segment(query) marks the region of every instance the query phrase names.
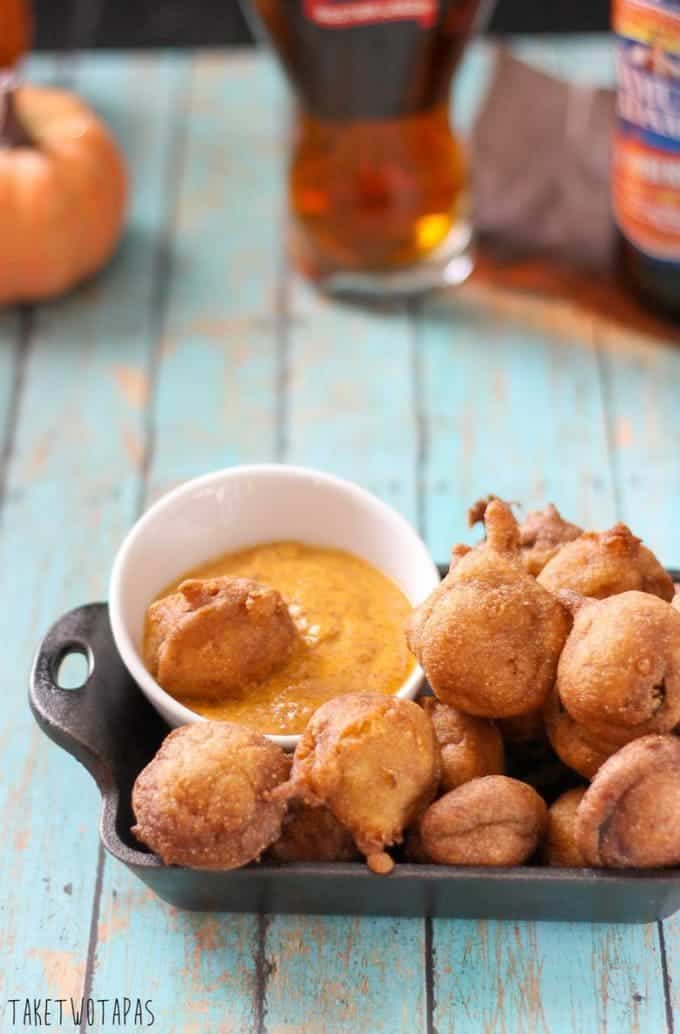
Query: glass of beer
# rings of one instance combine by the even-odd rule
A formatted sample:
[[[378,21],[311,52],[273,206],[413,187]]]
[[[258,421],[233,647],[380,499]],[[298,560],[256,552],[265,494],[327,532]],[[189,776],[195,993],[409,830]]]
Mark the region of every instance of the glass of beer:
[[[332,293],[406,294],[464,280],[472,268],[466,161],[463,146],[450,125],[451,81],[467,42],[477,24],[481,0],[245,0],[250,2],[283,67],[296,99],[288,182],[291,244],[294,260],[304,274]]]

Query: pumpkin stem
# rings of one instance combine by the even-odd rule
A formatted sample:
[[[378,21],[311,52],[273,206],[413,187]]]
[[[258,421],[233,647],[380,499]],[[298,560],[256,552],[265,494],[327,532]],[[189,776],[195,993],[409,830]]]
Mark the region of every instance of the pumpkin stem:
[[[0,149],[7,148],[29,147],[34,146],[34,142],[19,118],[16,105],[16,82],[10,78],[4,79],[0,75]]]

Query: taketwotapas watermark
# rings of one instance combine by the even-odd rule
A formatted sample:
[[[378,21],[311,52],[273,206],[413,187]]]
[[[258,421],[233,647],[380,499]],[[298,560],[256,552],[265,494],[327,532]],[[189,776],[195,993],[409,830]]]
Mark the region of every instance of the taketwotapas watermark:
[[[107,1025],[132,1028],[152,1027],[156,1020],[152,1000],[122,996],[109,998],[84,997],[80,998],[56,998],[24,997],[8,998],[6,1002],[6,1019],[9,1025],[19,1028],[72,1027],[80,1031],[89,1029],[98,1030]]]

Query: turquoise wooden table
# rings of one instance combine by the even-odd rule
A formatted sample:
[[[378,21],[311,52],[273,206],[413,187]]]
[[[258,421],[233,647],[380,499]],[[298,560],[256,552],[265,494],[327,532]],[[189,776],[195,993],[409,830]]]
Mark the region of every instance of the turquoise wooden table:
[[[277,459],[318,466],[354,479],[393,504],[419,527],[437,558],[446,559],[451,541],[466,537],[465,506],[488,490],[535,505],[553,499],[571,519],[595,528],[628,519],[668,564],[680,564],[679,352],[670,340],[632,331],[563,302],[526,309],[526,300],[500,303],[475,290],[371,313],[326,302],[291,274],[282,250],[285,103],[281,84],[267,57],[236,53],[83,56],[33,62],[32,75],[41,80],[70,82],[107,117],[127,152],[135,189],[124,246],[105,275],[62,302],[0,315],[0,405],[2,409],[1,711],[0,1002],[3,1030],[14,1030],[9,998],[150,998],[156,1029],[165,1034],[420,1034],[671,1033],[680,990],[680,922],[635,926],[185,914],[163,905],[98,848],[98,797],[87,774],[39,733],[25,705],[27,673],[36,643],[54,618],[68,607],[104,596],[111,559],[126,529],[150,500],[181,479],[231,463]],[[606,39],[516,41],[521,53],[582,80],[608,81],[612,57]],[[467,59],[456,98],[459,120],[468,125],[489,63],[482,46]],[[119,1025],[83,1018],[80,1030],[117,1031]],[[62,1025],[54,1029],[74,1030],[69,1011]]]

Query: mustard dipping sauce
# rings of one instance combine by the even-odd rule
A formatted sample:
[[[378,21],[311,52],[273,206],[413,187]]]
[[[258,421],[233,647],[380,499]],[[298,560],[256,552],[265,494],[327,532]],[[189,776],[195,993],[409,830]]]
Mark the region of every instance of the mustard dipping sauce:
[[[223,555],[185,573],[155,598],[169,596],[186,578],[204,578],[227,575],[251,578],[280,591],[300,634],[300,641],[289,661],[262,682],[245,686],[240,694],[220,701],[175,698],[206,718],[236,722],[266,734],[301,734],[313,712],[323,703],[336,696],[362,691],[394,694],[416,666],[406,644],[405,623],[412,608],[406,597],[392,580],[364,560],[347,552],[293,542],[274,542]]]

